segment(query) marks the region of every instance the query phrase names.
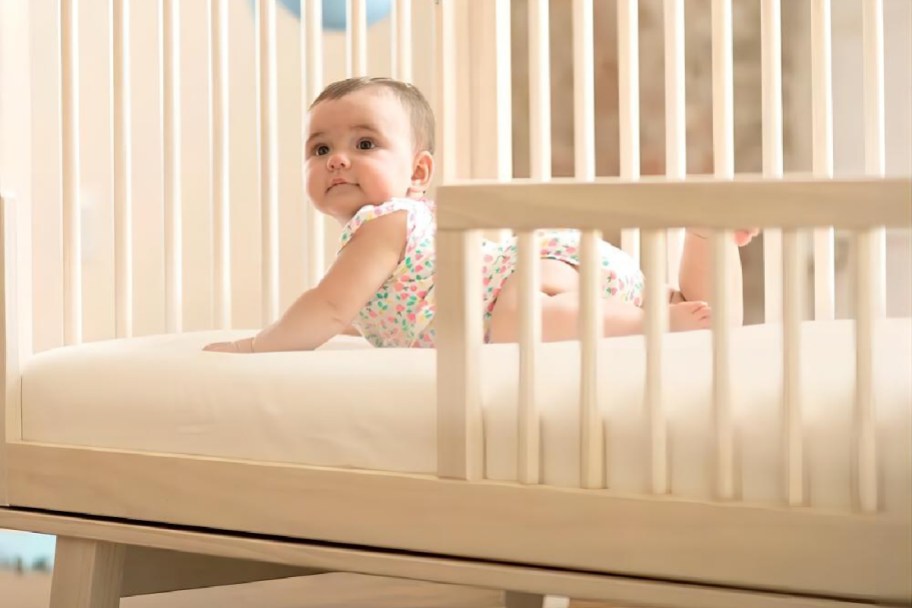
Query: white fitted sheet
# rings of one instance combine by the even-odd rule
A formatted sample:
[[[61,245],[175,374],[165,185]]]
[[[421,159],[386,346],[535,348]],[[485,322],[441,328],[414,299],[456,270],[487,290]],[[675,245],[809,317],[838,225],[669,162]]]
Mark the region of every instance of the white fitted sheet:
[[[92,343],[49,351],[32,357],[23,368],[23,437],[25,441],[279,462],[433,474],[436,468],[435,351],[374,348],[357,338],[338,338],[316,352],[274,353],[247,356],[200,352],[206,343],[250,334],[236,331],[191,333]],[[854,391],[854,324],[849,321],[804,323],[802,384],[809,500],[813,506],[841,508],[851,506],[851,456]],[[733,333],[731,366],[739,493],[745,501],[778,502],[783,481],[780,443],[781,325],[743,327]],[[669,428],[669,467],[673,494],[695,498],[711,497],[713,484],[711,379],[712,353],[709,331],[666,335],[663,389]],[[606,476],[611,488],[621,492],[648,492],[649,448],[643,393],[645,350],[641,335],[601,341],[601,406],[606,419]],[[877,325],[875,347],[876,403],[883,504],[890,510],[904,511],[912,504],[912,319],[890,319]],[[539,403],[542,418],[543,482],[572,487],[578,477],[578,347],[574,342],[543,345],[540,356]],[[491,345],[483,348],[485,439],[488,477],[505,481],[515,478],[518,348],[514,345]]]

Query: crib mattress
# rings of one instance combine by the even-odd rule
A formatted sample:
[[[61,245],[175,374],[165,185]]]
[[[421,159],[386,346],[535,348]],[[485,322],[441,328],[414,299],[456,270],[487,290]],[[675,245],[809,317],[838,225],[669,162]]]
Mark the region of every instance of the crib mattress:
[[[262,461],[433,474],[436,468],[435,351],[373,348],[361,339],[340,337],[315,352],[273,353],[242,356],[200,351],[209,342],[240,337],[251,332],[199,332],[91,343],[37,354],[24,365],[22,385],[22,432],[25,441]],[[851,506],[852,432],[854,393],[854,324],[850,321],[806,322],[802,328],[802,411],[806,440],[807,494],[813,506],[843,508]],[[731,380],[738,492],[743,500],[763,503],[780,501],[782,460],[780,447],[782,366],[780,325],[740,327],[732,336]],[[671,492],[682,497],[709,498],[713,487],[712,349],[710,332],[688,332],[664,337],[663,392],[668,427]],[[641,335],[600,341],[600,406],[606,422],[606,482],[621,493],[648,492],[649,466],[648,418],[643,403],[645,344]],[[912,494],[912,319],[889,319],[878,324],[875,333],[875,381],[880,474],[884,507],[891,511],[907,512]],[[545,484],[573,486],[578,478],[579,345],[567,342],[542,346],[537,384],[542,422],[542,473]],[[482,348],[483,396],[487,477],[499,480],[515,479],[518,348],[514,345],[490,345]]]

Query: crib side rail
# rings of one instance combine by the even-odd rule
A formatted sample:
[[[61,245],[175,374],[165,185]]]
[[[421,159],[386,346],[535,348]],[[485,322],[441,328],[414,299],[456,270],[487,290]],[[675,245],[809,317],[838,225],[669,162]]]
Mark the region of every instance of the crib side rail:
[[[2,326],[0,333],[0,368],[3,372],[2,381],[2,407],[0,407],[0,506],[8,505],[6,445],[8,441],[18,439],[20,408],[19,410],[18,337],[16,272],[16,220],[14,201],[0,192],[0,270],[3,274],[0,278],[0,322]]]
[[[609,231],[632,227],[654,229],[693,226],[721,229],[734,229],[746,227],[808,228],[820,226],[834,226],[839,228],[908,227],[912,213],[912,180],[905,178],[820,179],[793,176],[776,180],[748,177],[725,180],[692,177],[679,181],[662,178],[642,178],[636,182],[607,178],[584,182],[556,179],[548,183],[520,180],[511,183],[477,182],[441,186],[438,198],[438,226],[441,231],[504,228],[520,231],[549,227],[560,227]]]
[[[729,231],[742,227],[785,228],[784,352],[783,503],[805,505],[803,493],[799,352],[801,285],[796,247],[798,230],[830,225],[857,230],[858,289],[856,334],[857,394],[854,458],[858,484],[853,490],[859,512],[878,511],[876,447],[874,437],[872,327],[876,313],[874,279],[878,272],[871,234],[882,226],[908,228],[912,223],[912,179],[822,179],[795,177],[773,180],[746,177],[730,180],[694,178],[676,182],[663,179],[570,181],[454,184],[441,187],[438,199],[438,473],[444,477],[473,480],[483,478],[484,463],[480,400],[481,298],[477,291],[481,275],[474,244],[479,230],[508,228],[524,233],[548,226],[583,230],[582,249],[601,232],[636,227],[644,230],[646,287],[660,285],[664,276],[661,236],[668,227],[697,226],[713,229],[713,369],[714,453],[716,498],[733,499],[735,431],[731,417],[729,374],[730,312],[735,309],[725,284]],[[595,265],[581,252],[581,319],[580,488],[603,487],[599,459],[604,441],[597,407],[597,351],[599,295],[590,285]],[[664,308],[647,290],[646,320],[647,352],[646,408],[649,416],[652,469],[650,483],[655,494],[668,494],[666,418],[661,397],[661,335],[665,329]],[[521,399],[518,428],[519,446],[538,446],[534,396]],[[517,478],[524,483],[538,483],[537,452],[520,448]],[[534,361],[536,332],[525,332],[520,345],[520,359]],[[536,370],[522,365],[520,386],[532,385]],[[533,295],[525,291],[519,309],[531,309]]]

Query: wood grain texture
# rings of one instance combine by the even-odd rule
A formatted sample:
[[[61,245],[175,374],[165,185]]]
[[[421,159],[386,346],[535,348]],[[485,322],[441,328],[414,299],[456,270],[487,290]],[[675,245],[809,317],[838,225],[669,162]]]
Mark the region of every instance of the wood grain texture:
[[[52,534],[76,536],[109,542],[113,541],[245,559],[253,559],[340,571],[359,572],[379,575],[516,591],[537,595],[552,594],[574,597],[571,608],[609,608],[604,605],[581,600],[604,600],[612,602],[611,606],[648,606],[660,608],[846,608],[865,604],[705,586],[623,578],[614,576],[526,567],[507,564],[445,558],[322,544],[311,544],[291,539],[268,539],[234,535],[213,530],[195,531],[165,527],[98,521],[82,518],[12,511],[0,508],[0,526]],[[335,608],[338,604],[315,598],[309,604],[301,597],[301,604],[291,604],[290,608]],[[124,608],[137,604],[152,607],[155,603],[143,604],[137,599],[124,601]],[[357,589],[357,585],[348,585],[334,598],[340,601],[350,589]],[[249,602],[264,597],[251,589],[251,596],[243,596]],[[399,608],[412,606],[397,595],[399,602],[392,604]],[[287,586],[302,579],[290,579],[272,584]],[[305,580],[317,587],[322,577],[310,577]],[[238,598],[225,589],[218,597]],[[231,606],[261,606],[263,603],[238,603]],[[476,606],[462,598],[461,606]],[[429,601],[423,608],[438,607]],[[338,577],[350,581],[351,577]]]
[[[912,566],[912,514],[882,513],[875,515],[691,501],[670,498],[618,496],[607,491],[570,489],[483,481],[470,483],[424,476],[329,469],[98,449],[56,447],[14,443],[9,446],[10,502],[21,506],[342,543],[600,572],[804,592],[912,598],[912,584],[907,575]]]
[[[586,229],[597,228],[607,233],[635,225],[642,229],[700,225],[710,228],[776,227],[789,228],[835,225],[843,229],[880,226],[905,227],[912,225],[912,180],[905,178],[818,179],[794,176],[775,181],[753,176],[720,181],[713,178],[690,178],[685,181],[674,181],[663,178],[643,178],[635,183],[611,178],[600,178],[588,183],[558,178],[545,183],[529,180],[516,180],[509,184],[490,182],[459,183],[441,187],[438,192],[438,225],[444,230],[505,228],[527,230],[545,227]]]
[[[119,544],[63,536],[57,539],[54,572],[50,600],[50,608],[118,608],[120,603],[125,547]]]

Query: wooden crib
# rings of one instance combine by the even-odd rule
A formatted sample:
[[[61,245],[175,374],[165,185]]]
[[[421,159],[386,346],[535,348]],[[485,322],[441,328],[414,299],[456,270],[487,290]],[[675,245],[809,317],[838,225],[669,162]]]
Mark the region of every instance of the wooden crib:
[[[731,0],[713,0],[714,176],[687,177],[684,150],[683,1],[665,1],[667,176],[639,178],[637,1],[618,0],[621,175],[609,179],[595,176],[592,0],[574,1],[575,178],[551,178],[547,0],[529,1],[531,179],[512,179],[511,157],[509,2],[434,2],[436,95],[443,175],[438,189],[438,351],[370,350],[356,340],[337,339],[326,351],[235,357],[199,351],[210,340],[250,334],[233,328],[230,230],[225,0],[210,1],[212,60],[211,316],[209,326],[186,329],[182,249],[181,184],[177,1],[162,2],[164,321],[161,333],[135,330],[132,224],[126,0],[112,2],[114,220],[112,341],[84,341],[81,250],[76,1],[61,0],[62,299],[58,310],[65,346],[33,352],[32,332],[47,308],[33,298],[27,211],[13,195],[2,198],[4,413],[0,420],[0,526],[58,535],[52,606],[117,606],[121,597],[176,589],[342,571],[502,589],[507,607],[566,605],[565,597],[667,607],[909,605],[912,601],[912,398],[909,379],[911,320],[885,317],[884,230],[912,228],[912,181],[885,177],[882,3],[865,0],[866,177],[833,177],[828,0],[812,2],[815,107],[813,174],[783,176],[779,0],[763,0],[764,175],[734,175]],[[264,324],[280,313],[280,265],[275,1],[258,1],[261,269],[257,294]],[[541,344],[536,311],[535,230],[550,227],[581,229],[581,336],[579,343]],[[676,274],[681,225],[713,229],[714,326],[711,332],[667,335],[661,285]],[[624,248],[642,260],[647,286],[646,337],[599,339],[596,245],[602,234],[621,234]],[[478,242],[481,231],[515,231],[520,245],[521,337],[519,345],[483,345]],[[736,328],[725,322],[734,303],[725,287],[730,231],[747,225],[764,228],[767,316],[763,326]],[[833,229],[853,231],[854,320],[835,320]],[[305,100],[321,90],[320,2],[305,2],[300,29]],[[412,2],[394,2],[391,73],[410,80],[412,49]],[[367,72],[366,2],[351,0],[347,54],[352,74]],[[324,269],[322,224],[307,216],[306,286],[315,283]],[[805,320],[803,236],[814,230],[815,320]],[[492,92],[464,129],[461,85],[488,82]],[[494,180],[458,170],[474,152],[493,155]],[[468,22],[491,61],[475,63],[456,32]],[[355,448],[337,447],[321,429],[349,429]],[[277,410],[278,392],[257,382],[286,385],[293,407]],[[394,409],[377,402],[385,390],[403,400]],[[415,442],[416,449],[400,459],[393,446]],[[316,388],[320,375],[336,377],[335,388]],[[413,374],[412,384],[396,390],[403,369]]]

